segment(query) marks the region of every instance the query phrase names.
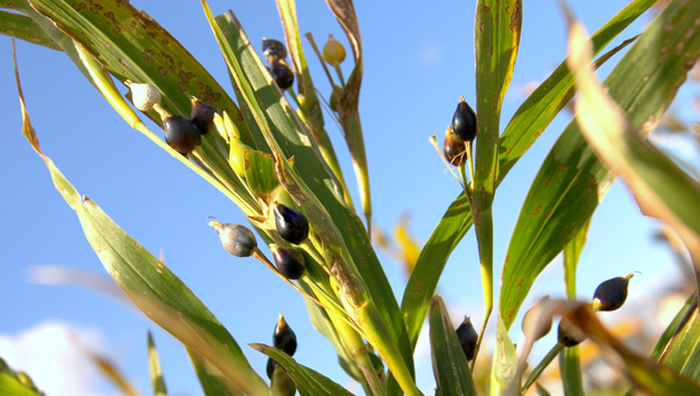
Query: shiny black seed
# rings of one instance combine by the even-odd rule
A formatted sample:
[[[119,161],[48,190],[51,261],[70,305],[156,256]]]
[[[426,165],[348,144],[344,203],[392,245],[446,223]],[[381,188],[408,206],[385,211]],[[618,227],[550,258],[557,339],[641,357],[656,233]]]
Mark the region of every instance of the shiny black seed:
[[[293,244],[299,244],[307,238],[309,233],[309,225],[305,216],[301,213],[295,210],[289,208],[281,204],[275,204],[274,211],[276,228],[279,235],[285,240]]]
[[[615,311],[623,305],[627,297],[629,278],[627,277],[618,277],[607,280],[601,283],[596,289],[594,293],[594,301],[597,305],[599,311]]]
[[[459,341],[461,345],[466,358],[469,361],[473,359],[476,351],[478,336],[473,325],[467,316],[464,320],[456,330],[456,334]]]
[[[280,313],[273,335],[273,346],[281,350],[289,356],[293,356],[297,347],[297,342],[295,333],[289,326]]]
[[[293,85],[294,79],[294,74],[290,67],[283,63],[278,61],[276,61],[271,63],[271,65],[268,70],[271,76],[281,90],[285,90],[289,88]]]
[[[197,127],[202,135],[206,135],[210,131],[213,126],[213,122],[214,114],[219,111],[214,106],[195,98],[192,99],[191,113],[190,117],[192,121]]]
[[[192,151],[196,146],[200,144],[201,138],[201,134],[197,127],[190,119],[183,116],[171,116],[163,120],[163,129],[166,141],[170,146],[181,154],[186,155]]]
[[[281,42],[277,40],[273,39],[263,39],[262,44],[263,55],[270,64],[282,59],[286,58],[287,52],[285,45]]]
[[[463,97],[461,97],[456,110],[453,116],[452,127],[457,135],[464,141],[471,141],[476,137],[477,131],[477,117],[475,112],[466,102]]]
[[[281,247],[273,248],[273,256],[278,269],[282,275],[289,279],[295,280],[300,278],[304,273],[306,268],[304,256],[298,251],[292,248],[287,249]]]
[[[210,225],[214,226],[221,240],[223,246],[227,252],[237,257],[246,257],[250,256],[257,246],[256,238],[253,233],[246,227],[241,225],[229,223],[224,224],[217,222],[211,222]]]
[[[558,341],[566,347],[574,346],[579,344],[586,339],[586,335],[576,326],[567,319],[563,317],[559,322],[558,331]]]
[[[455,134],[453,129],[450,125],[446,131],[443,147],[443,152],[446,160],[451,164],[455,166],[461,166],[466,160],[466,149],[465,142],[459,136]]]

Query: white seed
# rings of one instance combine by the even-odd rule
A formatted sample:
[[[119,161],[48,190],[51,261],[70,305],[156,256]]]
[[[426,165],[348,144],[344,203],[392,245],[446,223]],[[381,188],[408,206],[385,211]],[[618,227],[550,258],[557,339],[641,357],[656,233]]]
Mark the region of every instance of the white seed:
[[[158,89],[154,86],[147,83],[135,83],[127,81],[127,84],[131,90],[132,94],[132,101],[135,107],[140,110],[145,112],[151,110],[155,104],[160,104],[161,99],[161,95]]]

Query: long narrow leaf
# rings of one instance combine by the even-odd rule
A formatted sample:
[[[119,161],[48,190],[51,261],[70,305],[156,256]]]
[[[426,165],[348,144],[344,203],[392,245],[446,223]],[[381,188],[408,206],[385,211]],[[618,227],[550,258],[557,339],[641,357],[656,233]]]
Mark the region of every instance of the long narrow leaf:
[[[428,303],[434,292],[448,258],[461,239],[472,225],[472,216],[463,192],[450,205],[423,248],[404,292],[401,306],[412,347],[414,348],[428,308]],[[528,98],[515,113],[500,139],[499,158],[499,183],[516,163],[573,95],[573,78],[563,62]],[[656,0],[636,0],[620,12],[593,35],[592,40],[596,53],[606,46],[609,42],[653,4]]]
[[[435,296],[431,302],[429,318],[433,369],[437,384],[438,391],[445,395],[476,395],[476,391],[467,360],[457,337],[447,310],[440,296]]]
[[[91,200],[80,195],[49,158],[41,152],[37,138],[26,111],[17,68],[15,68],[23,120],[23,132],[34,149],[45,162],[54,182],[56,188],[78,216],[86,237],[109,273],[137,307],[190,348],[204,355],[221,371],[227,374],[227,384],[250,394],[262,395],[267,393],[267,386],[251,368],[234,339],[213,315],[181,281],[161,262],[130,237],[120,228]]]
[[[55,50],[61,50],[61,47],[54,42],[41,28],[34,20],[29,17],[15,13],[11,13],[4,11],[0,11],[0,34],[3,34],[20,39]]]
[[[581,135],[578,125],[573,121],[557,141],[545,160],[530,189],[513,232],[517,237],[512,240],[507,253],[503,273],[503,287],[501,291],[500,307],[507,325],[511,324],[533,281],[542,270],[562,249],[580,227],[588,220],[614,180],[614,174],[597,159]],[[692,16],[697,14],[697,1],[686,4],[672,3],[651,23],[608,77],[605,82],[609,94],[625,111],[632,129],[637,130],[644,136],[649,133],[669,105],[693,62],[683,57],[661,56],[669,48],[681,47],[695,60],[700,44],[699,35],[686,36],[688,31],[695,29]],[[674,29],[664,29],[665,24],[672,24]]]
[[[279,363],[287,372],[294,381],[300,396],[351,396],[352,394],[345,389],[328,378],[313,370],[298,363],[292,358],[283,352],[275,348],[263,344],[255,343],[249,345],[254,349],[265,354]]]

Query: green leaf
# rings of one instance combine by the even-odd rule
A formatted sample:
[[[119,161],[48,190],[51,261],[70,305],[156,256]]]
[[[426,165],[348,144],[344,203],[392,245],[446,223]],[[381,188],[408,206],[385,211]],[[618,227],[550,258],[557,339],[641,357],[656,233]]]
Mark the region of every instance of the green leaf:
[[[243,393],[228,386],[226,380],[220,371],[206,360],[200,357],[187,347],[187,352],[195,371],[203,391],[206,396],[243,396]]]
[[[151,332],[149,330],[148,335],[148,352],[149,370],[154,396],[166,396],[168,395],[157,350],[156,349]]]
[[[259,343],[248,344],[256,350],[264,354],[278,362],[287,372],[294,381],[300,396],[346,396],[351,396],[352,394],[342,387],[323,375],[307,367],[297,363],[294,359],[278,349]]]
[[[246,180],[253,193],[260,196],[265,196],[274,190],[280,184],[275,174],[273,157],[268,154],[257,151],[245,151],[245,157],[246,165],[245,170]]]
[[[61,47],[54,42],[41,28],[34,20],[29,17],[20,14],[3,11],[0,10],[0,34],[3,34],[30,42],[31,43],[47,47],[56,50],[61,50]]]
[[[697,308],[697,304],[694,303],[696,298],[696,293],[694,293],[690,296],[689,296],[685,303],[676,314],[673,319],[668,325],[658,340],[651,354],[651,358],[657,360],[661,359],[664,351],[671,346],[668,344],[674,342],[678,338],[673,336],[681,331],[682,331],[685,326],[684,324],[692,317],[693,313]]]
[[[463,192],[450,205],[423,248],[404,292],[401,306],[412,347],[416,344],[431,299],[448,258],[461,239],[472,225],[472,216]],[[498,184],[502,180],[573,95],[573,79],[566,65],[562,63],[525,101],[519,108],[509,123],[500,139],[499,156],[499,175]],[[596,52],[603,48],[625,28],[647,9],[654,4],[656,0],[636,0],[630,4],[593,35],[592,40]]]
[[[674,341],[669,348],[668,353],[664,361],[664,365],[674,371],[689,378],[700,381],[700,316],[695,309],[689,321],[676,336]],[[677,322],[675,327],[668,326],[673,329],[677,328]]]
[[[581,135],[578,125],[573,121],[565,130],[551,150],[532,184],[515,227],[504,265],[500,305],[506,324],[510,325],[536,277],[590,217],[614,179],[614,174],[597,159]],[[695,35],[690,40],[682,35],[689,29],[693,29],[692,17],[696,3],[670,6],[651,23],[605,81],[608,92],[625,111],[632,128],[646,135],[658,121],[672,100],[679,86],[683,81],[691,63],[684,57],[669,56],[659,58],[653,54],[663,53],[668,48],[679,46],[696,58],[700,39]],[[674,28],[667,31],[663,29],[665,23],[673,24]]]
[[[105,268],[135,305],[154,321],[194,351],[207,359],[226,375],[226,384],[250,394],[262,395],[267,393],[267,386],[251,368],[234,339],[215,317],[187,287],[161,262],[130,237],[109,218],[92,200],[80,195],[49,158],[41,152],[38,141],[25,107],[16,64],[15,71],[23,119],[23,132],[34,149],[45,162],[56,188],[78,216],[87,239],[99,257]]]
[[[696,266],[696,274],[700,265],[700,217],[697,212],[697,204],[700,200],[700,184],[657,148],[645,141],[638,131],[642,126],[633,127],[628,123],[625,115],[615,102],[605,92],[592,71],[587,68],[590,57],[590,48],[586,44],[587,33],[581,25],[574,22],[570,28],[570,50],[569,65],[577,79],[580,96],[575,102],[576,118],[587,141],[600,160],[623,178],[633,193],[640,208],[645,215],[657,218],[669,224],[684,242]],[[680,61],[694,65],[700,53],[700,36],[695,41],[685,37],[684,45],[675,49]],[[700,11],[700,7],[682,10],[696,16]],[[687,32],[695,32],[697,26],[689,26]]]
[[[516,349],[509,336],[500,314],[497,323],[497,331],[495,343],[495,348],[492,361],[491,384],[491,395],[514,395],[520,393],[520,379],[518,375],[518,358]]]
[[[23,396],[43,396],[43,393],[38,390],[30,377],[25,373],[21,372],[17,372],[10,368],[2,358],[0,358],[0,394],[4,395]]]
[[[438,295],[432,298],[429,317],[433,370],[439,392],[445,395],[477,395],[467,360],[457,337],[447,310],[442,300]]]
[[[352,263],[359,273],[389,330],[388,334],[399,349],[404,360],[411,371],[413,366],[412,354],[405,327],[395,297],[384,272],[372,248],[361,220],[346,207],[340,187],[320,155],[317,147],[309,137],[310,133],[294,114],[292,109],[271,80],[260,59],[254,51],[243,30],[233,14],[220,15],[215,20],[205,3],[205,13],[208,17],[240,94],[243,99],[248,102],[252,115],[262,128],[255,141],[260,140],[269,147],[274,146],[286,160],[295,157],[294,174],[304,176],[303,183],[315,196],[322,209],[331,216],[335,227],[343,231],[341,235]]]

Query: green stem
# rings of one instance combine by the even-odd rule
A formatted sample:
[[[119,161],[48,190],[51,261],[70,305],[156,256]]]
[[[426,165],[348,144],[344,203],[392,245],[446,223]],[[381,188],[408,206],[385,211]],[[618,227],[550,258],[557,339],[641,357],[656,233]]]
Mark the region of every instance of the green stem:
[[[525,394],[529,387],[533,385],[546,368],[560,352],[564,349],[564,345],[558,342],[547,354],[533,370],[528,377],[526,381],[521,390],[523,395]]]

